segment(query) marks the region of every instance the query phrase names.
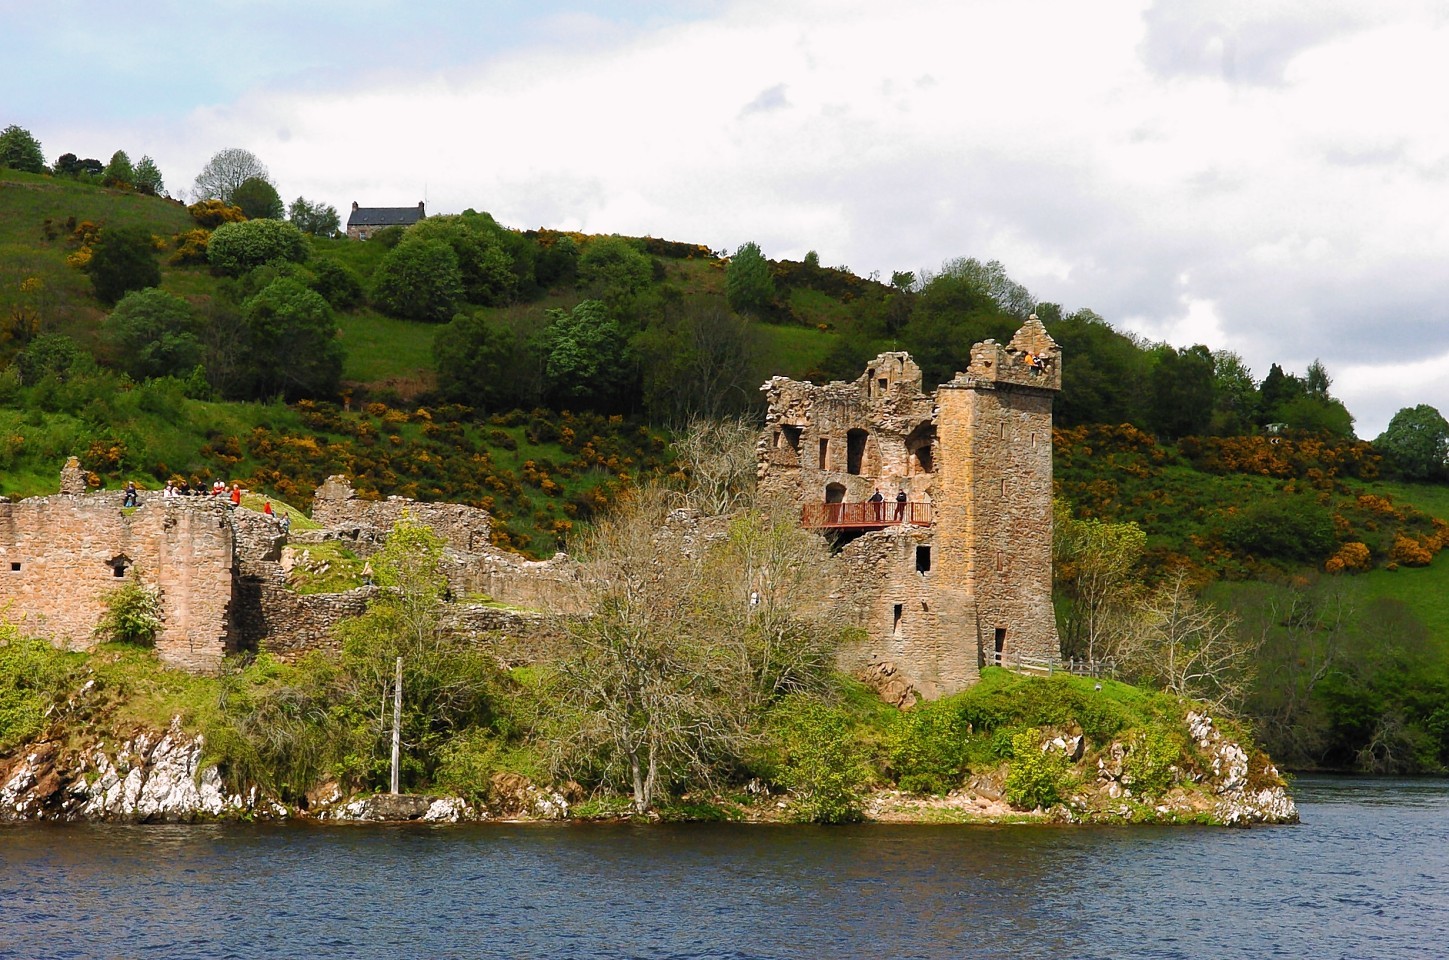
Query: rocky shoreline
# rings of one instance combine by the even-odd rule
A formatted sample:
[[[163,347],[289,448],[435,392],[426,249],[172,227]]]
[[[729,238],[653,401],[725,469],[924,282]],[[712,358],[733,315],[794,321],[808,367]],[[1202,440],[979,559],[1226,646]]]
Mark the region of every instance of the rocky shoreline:
[[[514,774],[497,774],[492,785],[496,802],[490,807],[447,796],[379,795],[347,797],[333,784],[313,792],[307,810],[288,807],[252,788],[237,791],[226,784],[215,766],[204,764],[204,739],[185,733],[177,717],[164,732],[143,730],[121,743],[72,746],[53,741],[34,744],[0,760],[0,821],[164,823],[300,819],[336,823],[432,823],[583,820],[575,808],[584,797],[576,785],[546,788]],[[1084,767],[1078,789],[1062,803],[1045,810],[1017,811],[1004,802],[1004,770],[973,776],[964,787],[944,796],[919,796],[892,790],[877,791],[865,799],[864,820],[885,823],[1203,823],[1236,826],[1298,822],[1296,805],[1276,770],[1269,766],[1256,777],[1250,775],[1249,755],[1203,714],[1188,713],[1187,728],[1211,769],[1192,774],[1175,770],[1173,786],[1151,800],[1134,797],[1132,777],[1123,761],[1132,746],[1115,742],[1092,759],[1084,757],[1082,737],[1059,736],[1045,743],[1043,750],[1059,750]],[[721,818],[749,822],[791,821],[791,797],[758,792],[750,802],[721,801],[712,808],[726,810]]]

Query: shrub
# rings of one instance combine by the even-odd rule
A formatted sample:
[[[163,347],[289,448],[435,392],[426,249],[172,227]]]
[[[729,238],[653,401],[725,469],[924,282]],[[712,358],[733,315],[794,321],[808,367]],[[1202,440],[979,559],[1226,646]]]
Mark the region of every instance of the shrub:
[[[1123,783],[1130,787],[1138,799],[1157,798],[1171,787],[1175,779],[1174,767],[1182,756],[1183,742],[1164,729],[1150,728],[1136,731],[1126,739],[1128,750],[1123,760]]]
[[[96,635],[103,640],[152,647],[163,625],[158,589],[145,586],[139,576],[109,593],[103,600],[105,611],[95,629]]]
[[[797,695],[786,698],[772,713],[769,722],[781,761],[774,778],[793,795],[795,815],[802,821],[826,824],[853,822],[861,818],[865,790],[872,775],[861,746],[853,736],[849,719],[842,711],[809,697]]]
[[[954,699],[920,705],[912,711],[900,714],[892,727],[888,747],[888,757],[898,785],[904,791],[943,794],[958,786],[967,770],[965,750],[970,729]]]
[[[1012,737],[1012,758],[1005,784],[1005,798],[1010,805],[1018,809],[1029,810],[1039,808],[1045,809],[1061,802],[1069,795],[1076,783],[1069,758],[1059,751],[1043,748],[1044,739],[1041,729],[1029,728]]]
[[[43,730],[47,711],[67,694],[74,656],[55,649],[46,641],[19,635],[14,625],[0,625],[0,752],[25,742]]]
[[[215,270],[235,276],[267,263],[277,261],[304,262],[308,257],[310,250],[303,234],[293,224],[268,218],[234,223],[223,223],[213,231],[207,249],[208,261]]]

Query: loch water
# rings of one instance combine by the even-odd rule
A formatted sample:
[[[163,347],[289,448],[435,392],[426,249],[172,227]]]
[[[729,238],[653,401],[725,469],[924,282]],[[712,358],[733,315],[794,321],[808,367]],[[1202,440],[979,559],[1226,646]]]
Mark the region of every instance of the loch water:
[[[1295,787],[1303,824],[1261,828],[972,826],[496,825],[384,827],[232,824],[195,826],[17,825],[0,828],[0,958],[651,958],[1264,958],[1424,958],[1449,956],[1449,781],[1301,778]]]

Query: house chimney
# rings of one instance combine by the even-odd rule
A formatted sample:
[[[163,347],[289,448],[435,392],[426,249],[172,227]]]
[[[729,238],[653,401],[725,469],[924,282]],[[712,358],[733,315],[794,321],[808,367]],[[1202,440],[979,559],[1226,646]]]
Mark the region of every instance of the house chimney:
[[[359,210],[359,205],[357,201],[352,201],[352,210],[355,211]]]

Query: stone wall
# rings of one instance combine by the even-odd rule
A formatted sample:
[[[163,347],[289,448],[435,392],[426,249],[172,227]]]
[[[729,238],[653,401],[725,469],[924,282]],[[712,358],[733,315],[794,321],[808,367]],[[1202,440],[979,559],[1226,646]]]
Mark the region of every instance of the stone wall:
[[[491,548],[491,516],[482,509],[454,503],[428,503],[400,497],[390,497],[384,500],[365,500],[358,498],[345,476],[333,476],[323,483],[314,494],[312,519],[326,527],[340,530],[350,528],[384,534],[405,517],[428,527],[441,537],[449,547],[461,553],[481,553]]]
[[[7,619],[22,624],[25,630],[71,648],[84,649],[95,644],[94,629],[104,611],[104,597],[125,582],[137,580],[158,589],[164,624],[156,645],[162,660],[196,671],[215,671],[228,649],[234,545],[228,507],[214,501],[163,497],[158,493],[144,493],[135,509],[122,509],[122,492],[32,498],[14,503],[0,503],[0,598]]]

